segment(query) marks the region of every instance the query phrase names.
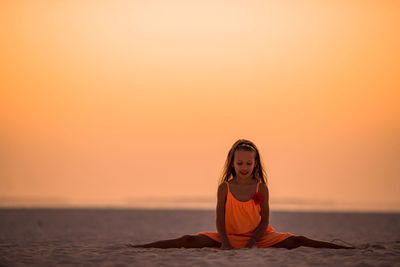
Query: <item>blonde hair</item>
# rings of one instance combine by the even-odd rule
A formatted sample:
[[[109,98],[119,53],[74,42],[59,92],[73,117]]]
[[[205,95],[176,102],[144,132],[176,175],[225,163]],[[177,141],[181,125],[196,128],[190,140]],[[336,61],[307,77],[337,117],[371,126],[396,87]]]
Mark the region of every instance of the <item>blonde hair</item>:
[[[227,158],[225,162],[224,167],[219,180],[219,185],[234,178],[237,175],[232,165],[234,158],[234,153],[239,150],[250,151],[255,151],[255,166],[252,173],[253,178],[262,183],[267,184],[267,175],[264,168],[262,163],[261,156],[258,149],[253,142],[245,139],[240,139],[235,142],[228,153]]]

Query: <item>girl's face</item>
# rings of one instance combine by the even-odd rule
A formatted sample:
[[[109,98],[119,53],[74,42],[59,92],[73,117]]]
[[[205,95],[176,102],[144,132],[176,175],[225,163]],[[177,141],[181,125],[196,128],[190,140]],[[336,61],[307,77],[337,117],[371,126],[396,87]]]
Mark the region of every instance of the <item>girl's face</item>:
[[[237,150],[234,154],[233,166],[235,170],[236,174],[237,177],[242,178],[252,178],[252,173],[255,166],[255,153],[256,152],[252,151]]]

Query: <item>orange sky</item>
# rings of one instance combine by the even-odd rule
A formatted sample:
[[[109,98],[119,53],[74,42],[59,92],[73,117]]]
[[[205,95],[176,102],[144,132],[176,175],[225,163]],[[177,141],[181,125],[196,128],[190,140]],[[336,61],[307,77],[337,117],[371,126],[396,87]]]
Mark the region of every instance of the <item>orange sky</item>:
[[[231,145],[239,138],[251,139],[260,149],[268,172],[272,204],[280,199],[299,199],[353,203],[392,205],[400,210],[400,104],[400,25],[398,1],[223,1],[152,1],[1,1],[0,6],[0,77],[1,145],[0,198],[51,199],[65,199],[74,203],[125,203],[130,199],[152,196],[167,197],[214,197],[220,172]]]

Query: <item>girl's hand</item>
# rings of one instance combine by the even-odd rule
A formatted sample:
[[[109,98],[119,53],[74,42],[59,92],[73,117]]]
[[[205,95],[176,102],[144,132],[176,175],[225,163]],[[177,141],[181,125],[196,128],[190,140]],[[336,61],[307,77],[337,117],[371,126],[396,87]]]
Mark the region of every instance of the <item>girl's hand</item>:
[[[250,238],[245,247],[246,248],[248,248],[257,247],[256,242],[254,238]]]
[[[228,250],[233,249],[233,246],[229,243],[222,243],[221,247],[219,247],[223,250]]]

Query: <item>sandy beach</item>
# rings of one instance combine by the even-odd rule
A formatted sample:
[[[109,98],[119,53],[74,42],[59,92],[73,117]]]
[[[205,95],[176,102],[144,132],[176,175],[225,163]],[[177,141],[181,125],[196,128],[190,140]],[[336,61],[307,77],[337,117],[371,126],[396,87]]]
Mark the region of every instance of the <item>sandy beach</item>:
[[[258,248],[224,251],[212,248],[194,249],[136,249],[124,247],[125,242],[140,243],[178,237],[187,234],[194,234],[201,231],[215,231],[215,211],[195,210],[170,210],[88,209],[1,209],[0,214],[0,266],[57,266],[61,265],[78,266],[198,266],[253,266],[257,265],[272,266],[400,266],[400,213],[339,213],[307,212],[272,212],[270,221],[276,231],[287,232],[327,241],[340,239],[355,245],[358,249],[350,250],[317,249],[301,247],[293,250],[281,249],[262,249]],[[343,244],[339,240],[334,243]]]

